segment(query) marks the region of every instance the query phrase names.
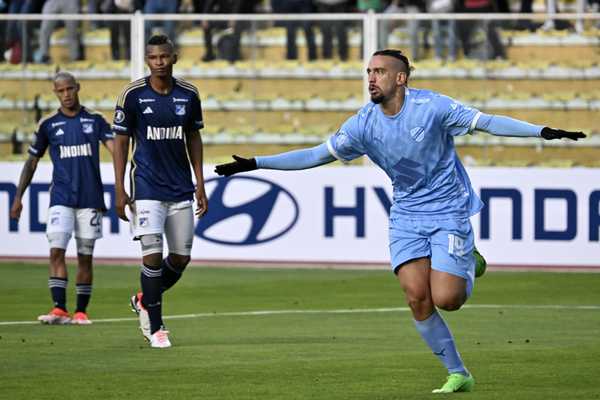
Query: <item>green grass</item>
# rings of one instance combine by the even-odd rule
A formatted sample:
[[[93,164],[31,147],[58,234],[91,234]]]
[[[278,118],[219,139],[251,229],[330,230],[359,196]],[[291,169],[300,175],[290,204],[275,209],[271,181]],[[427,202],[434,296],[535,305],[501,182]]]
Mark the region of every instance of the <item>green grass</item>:
[[[133,317],[127,306],[128,297],[138,287],[139,269],[135,267],[97,266],[90,315],[97,323],[87,327],[72,326],[6,325],[1,322],[32,320],[50,308],[46,266],[25,264],[0,264],[0,398],[5,399],[286,399],[440,399],[428,392],[444,383],[446,372],[416,333],[408,311],[344,313],[287,313],[267,315],[228,315],[223,313],[266,310],[328,310],[392,308],[405,306],[401,289],[391,273],[380,271],[305,270],[189,268],[177,286],[165,296],[165,315],[205,314],[209,315],[167,320],[174,348],[163,350],[149,349],[139,334],[134,320],[102,323],[101,319]],[[492,308],[468,308],[444,315],[452,329],[462,356],[478,382],[473,393],[454,395],[461,398],[488,399],[600,399],[600,309],[582,309],[575,306],[600,304],[600,274],[520,273],[487,273],[477,284],[469,305],[499,305]],[[73,281],[68,292],[70,306],[74,303]],[[564,308],[530,307],[561,304]]]

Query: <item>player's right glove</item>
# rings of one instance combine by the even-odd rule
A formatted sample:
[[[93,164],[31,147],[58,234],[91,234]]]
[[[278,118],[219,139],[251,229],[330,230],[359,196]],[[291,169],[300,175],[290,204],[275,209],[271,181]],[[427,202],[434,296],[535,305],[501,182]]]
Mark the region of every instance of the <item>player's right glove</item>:
[[[544,127],[541,132],[541,135],[544,139],[549,140],[557,139],[566,138],[577,141],[579,139],[587,137],[583,132],[575,132],[567,131],[559,129],[555,129],[547,127]]]
[[[257,166],[255,158],[248,159],[240,157],[236,155],[231,155],[235,161],[230,163],[222,164],[216,166],[215,171],[218,175],[223,176],[228,176],[232,175],[236,173],[249,171],[256,170]]]

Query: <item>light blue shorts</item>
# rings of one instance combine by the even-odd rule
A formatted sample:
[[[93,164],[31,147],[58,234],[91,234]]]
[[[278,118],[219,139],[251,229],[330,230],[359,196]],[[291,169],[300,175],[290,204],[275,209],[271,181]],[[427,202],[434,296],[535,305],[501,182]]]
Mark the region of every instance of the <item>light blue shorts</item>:
[[[402,264],[413,259],[427,257],[431,259],[431,269],[444,272],[464,278],[467,282],[467,296],[470,296],[473,288],[475,268],[475,259],[473,254],[474,246],[474,236],[469,218],[458,219],[419,220],[401,217],[390,219],[389,236],[389,244],[392,270],[396,273]]]

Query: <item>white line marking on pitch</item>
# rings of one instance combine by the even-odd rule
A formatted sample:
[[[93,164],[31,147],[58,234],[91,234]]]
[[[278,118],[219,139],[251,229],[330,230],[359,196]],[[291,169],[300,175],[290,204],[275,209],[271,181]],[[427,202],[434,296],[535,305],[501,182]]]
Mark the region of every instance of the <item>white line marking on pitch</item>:
[[[399,307],[395,308],[352,309],[314,310],[265,310],[261,311],[198,313],[194,314],[187,314],[164,316],[163,319],[191,319],[195,318],[253,316],[285,315],[300,314],[338,314],[371,313],[407,312],[411,310],[407,307]],[[476,305],[465,305],[461,308],[472,309],[535,309],[558,310],[600,310],[600,305],[512,305],[490,304],[480,304]],[[138,317],[130,317],[126,318],[93,319],[93,323],[106,323],[117,322],[136,321]],[[0,326],[19,325],[30,325],[39,324],[39,321],[0,321]]]

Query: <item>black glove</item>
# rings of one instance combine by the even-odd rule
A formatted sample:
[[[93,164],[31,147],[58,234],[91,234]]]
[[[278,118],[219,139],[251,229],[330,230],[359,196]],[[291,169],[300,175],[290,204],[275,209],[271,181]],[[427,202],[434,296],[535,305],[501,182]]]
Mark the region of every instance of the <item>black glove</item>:
[[[557,139],[566,138],[577,141],[579,139],[587,137],[583,132],[575,132],[567,131],[559,129],[555,129],[547,127],[544,127],[541,132],[541,135],[544,139],[549,140]]]
[[[229,176],[241,172],[256,170],[257,168],[256,160],[253,158],[248,159],[240,157],[236,155],[231,155],[235,161],[230,163],[222,164],[216,166],[214,171],[221,176]]]

